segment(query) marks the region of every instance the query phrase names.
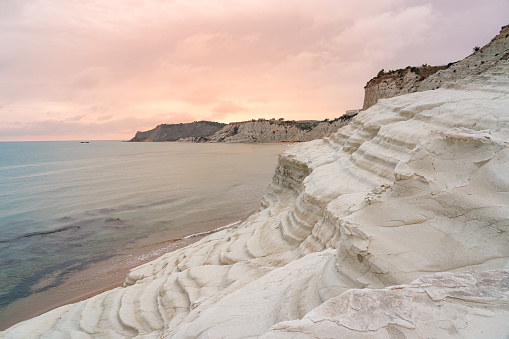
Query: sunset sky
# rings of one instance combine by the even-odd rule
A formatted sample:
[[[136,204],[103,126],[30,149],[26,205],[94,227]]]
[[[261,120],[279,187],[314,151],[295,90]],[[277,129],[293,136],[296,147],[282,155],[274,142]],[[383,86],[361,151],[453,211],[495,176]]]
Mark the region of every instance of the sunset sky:
[[[247,120],[252,118],[321,119],[339,117],[346,110],[362,107],[365,83],[382,68],[386,70],[424,64],[438,65],[461,59],[472,53],[473,47],[487,44],[508,22],[509,0],[497,0],[249,0],[0,0],[0,141],[29,140],[131,139],[136,131],[150,129],[161,123],[174,123],[208,120],[227,122]]]

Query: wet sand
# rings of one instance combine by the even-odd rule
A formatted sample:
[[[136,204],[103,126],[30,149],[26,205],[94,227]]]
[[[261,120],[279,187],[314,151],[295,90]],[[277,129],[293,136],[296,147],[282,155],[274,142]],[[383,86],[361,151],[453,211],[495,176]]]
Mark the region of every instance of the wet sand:
[[[164,254],[189,245],[200,240],[207,235],[238,224],[239,222],[223,224],[213,223],[207,227],[196,225],[188,225],[194,232],[188,235],[162,242],[148,237],[144,242],[150,244],[131,249],[127,252],[117,254],[112,258],[102,261],[83,270],[67,275],[64,282],[53,287],[54,281],[50,278],[38,283],[38,289],[47,285],[48,289],[42,292],[33,294],[26,298],[21,299],[11,304],[4,309],[0,318],[0,332],[16,324],[52,310],[61,306],[78,302],[115,288],[121,288],[129,270],[159,257]]]

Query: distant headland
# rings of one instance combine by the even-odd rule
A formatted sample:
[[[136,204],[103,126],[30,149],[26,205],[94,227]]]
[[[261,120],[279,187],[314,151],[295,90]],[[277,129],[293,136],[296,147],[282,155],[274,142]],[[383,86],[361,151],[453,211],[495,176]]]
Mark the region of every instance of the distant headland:
[[[350,110],[340,117],[331,120],[327,119],[322,121],[312,120],[299,120],[301,121],[278,119],[254,119],[247,121],[225,124],[217,122],[205,121],[196,121],[191,123],[169,124],[165,124],[159,125],[153,129],[143,132],[139,131],[129,142],[158,142],[173,141],[196,142],[216,142],[249,143],[294,142],[308,141],[330,135],[346,124],[353,117],[361,110]]]

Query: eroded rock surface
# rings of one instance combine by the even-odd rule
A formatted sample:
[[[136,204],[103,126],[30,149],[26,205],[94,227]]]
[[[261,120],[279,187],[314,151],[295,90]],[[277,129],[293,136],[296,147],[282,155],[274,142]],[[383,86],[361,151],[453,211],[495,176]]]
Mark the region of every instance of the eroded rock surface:
[[[309,313],[301,320],[282,322],[275,325],[261,338],[294,338],[298,339],[313,338],[385,338],[389,339],[420,338],[505,338],[509,331],[509,271],[496,270],[470,274],[460,273],[439,273],[422,277],[408,285],[393,286],[377,290],[366,289],[360,290],[351,290],[329,300]]]
[[[215,142],[246,143],[262,143],[285,142],[299,142],[308,141],[328,136],[336,132],[341,127],[347,124],[352,115],[346,114],[341,117],[332,121],[312,122],[297,122],[293,121],[269,120],[262,119],[250,121],[231,123],[220,130],[210,137],[210,141]],[[356,114],[359,110],[354,110]]]
[[[365,85],[365,93],[363,109],[367,109],[375,104],[381,99],[389,98],[414,92],[432,90],[444,87],[447,88],[452,88],[458,83],[464,86],[471,80],[482,78],[486,82],[490,82],[491,75],[495,73],[500,75],[504,72],[503,68],[498,67],[499,64],[509,59],[509,53],[507,49],[507,39],[509,35],[509,25],[503,27],[500,33],[495,37],[486,45],[461,61],[444,66],[407,67],[391,74],[387,74],[373,78]],[[478,81],[474,81],[473,87],[477,86]]]
[[[424,80],[441,69],[448,67],[449,66],[432,66],[424,65],[421,67],[411,67],[409,66],[403,69],[395,70],[385,73],[381,73],[369,81],[364,88],[365,90],[363,109],[367,109],[377,103],[378,99],[391,98],[395,96],[416,92]]]
[[[503,337],[507,335],[507,290],[509,263],[509,127],[509,59],[501,59],[478,75],[466,74],[463,83],[459,77],[440,88],[381,100],[330,137],[292,146],[282,154],[259,211],[237,226],[211,235],[190,246],[165,255],[131,271],[123,288],[118,288],[78,303],[62,307],[8,329],[0,335],[5,338],[69,337],[140,338],[254,338],[264,335],[268,337],[321,338],[356,335],[376,338],[435,337]],[[496,37],[509,53],[509,38]]]

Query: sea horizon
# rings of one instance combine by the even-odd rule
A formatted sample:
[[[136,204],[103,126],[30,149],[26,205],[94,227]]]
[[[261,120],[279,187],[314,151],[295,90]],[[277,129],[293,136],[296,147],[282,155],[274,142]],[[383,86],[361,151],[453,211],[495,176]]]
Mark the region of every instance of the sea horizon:
[[[0,292],[0,328],[4,329],[14,324],[55,307],[99,292],[105,288],[119,286],[128,270],[165,253],[186,245],[215,230],[233,225],[257,210],[277,162],[277,155],[288,145],[280,144],[210,144],[170,142],[152,143],[127,143],[120,140],[98,140],[84,145],[78,141],[49,141],[2,141],[0,145],[0,222],[0,254],[3,258],[0,270],[4,284]]]

